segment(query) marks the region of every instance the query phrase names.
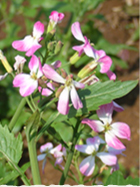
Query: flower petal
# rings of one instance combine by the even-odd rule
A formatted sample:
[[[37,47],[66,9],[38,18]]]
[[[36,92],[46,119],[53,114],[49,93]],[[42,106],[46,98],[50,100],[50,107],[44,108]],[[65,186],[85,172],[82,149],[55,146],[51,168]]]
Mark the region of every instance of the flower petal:
[[[56,82],[64,84],[65,82],[65,80],[52,68],[47,64],[45,64],[42,69],[42,70],[44,74],[47,78]]]
[[[108,131],[108,132],[105,133],[105,139],[107,143],[109,146],[114,148],[115,149],[125,149],[125,147],[119,139],[112,133]]]
[[[93,153],[95,150],[95,149],[94,145],[90,145],[92,144],[88,145],[84,144],[85,145],[75,145],[75,149],[83,153],[89,154],[89,155]]]
[[[117,157],[115,155],[108,153],[104,152],[100,152],[96,154],[98,155],[97,156],[101,159],[104,164],[111,166],[111,165],[115,165],[117,162]]]
[[[82,33],[81,29],[80,24],[79,22],[74,22],[76,23],[73,23],[71,27],[71,31],[73,35],[77,40],[85,42],[85,40]]]
[[[109,123],[110,124],[112,120],[113,106],[113,104],[112,103],[108,103],[110,104],[101,105],[99,110],[97,110],[97,114],[100,120],[104,122],[104,124]]]
[[[83,107],[83,105],[80,99],[74,86],[72,84],[72,87],[70,91],[70,95],[72,102],[72,103],[74,107],[74,108],[78,110],[78,109]]]
[[[59,97],[58,104],[57,108],[60,113],[64,115],[68,114],[69,110],[69,90],[66,86],[61,93]]]
[[[83,175],[88,176],[92,175],[93,172],[95,167],[95,157],[91,156],[88,156],[88,157],[84,159],[81,163],[79,167],[80,169],[80,171]]]
[[[107,73],[109,70],[112,64],[112,61],[110,57],[109,56],[105,56],[103,57],[98,59],[98,62],[101,62],[99,63],[101,68],[100,71],[102,73]]]
[[[97,152],[100,144],[104,144],[106,142],[99,137],[100,136],[96,136],[92,138],[87,138],[86,143],[89,145],[95,146],[94,147]]]
[[[117,102],[112,101],[113,105],[113,110],[118,111],[116,112],[120,112],[124,110],[123,107],[122,107],[116,103]]]
[[[41,154],[37,156],[37,160],[40,161],[45,159],[46,155],[45,153],[43,154]]]
[[[125,139],[126,139],[130,140],[131,132],[130,131],[130,127],[125,123],[121,122],[118,122],[114,123],[111,125],[112,127],[111,133],[112,132],[117,136],[120,138]]]
[[[91,46],[89,42],[87,40],[87,43],[84,47],[84,51],[87,56],[90,57],[94,58],[95,60],[95,49]]]
[[[28,64],[30,71],[31,69],[31,74],[34,73],[38,76],[36,77],[39,78],[43,75],[42,68],[42,66],[40,60],[37,56],[33,55],[31,59],[30,58],[29,66]]]
[[[86,118],[82,120],[81,123],[83,124],[87,124],[92,130],[96,132],[100,132],[104,130],[104,126],[103,123],[97,120],[93,120]]]
[[[56,24],[61,21],[62,21],[63,17],[64,19],[64,14],[62,13],[56,12],[58,11],[52,11],[49,17],[50,20],[55,22]]]
[[[3,74],[5,75],[0,75],[0,81],[4,79],[5,79],[5,77],[9,74],[7,73]]]
[[[81,45],[77,46],[73,46],[72,49],[77,51],[79,56],[81,56],[82,52],[83,54],[84,49],[84,45]]]
[[[81,88],[81,89],[85,87],[85,84],[81,83],[82,82],[77,82],[73,80],[73,83],[76,88]]]
[[[38,21],[34,24],[33,31],[33,35],[37,40],[38,41],[43,33],[44,33],[44,28],[45,30],[44,25],[45,24],[43,24],[39,21]]]
[[[53,154],[56,152],[57,153],[58,151],[59,153],[62,148],[62,145],[60,144],[54,148],[50,150],[50,153]]]
[[[47,150],[51,150],[53,148],[53,144],[50,142],[49,142],[45,144],[40,147],[40,152],[45,152]]]
[[[111,72],[113,71],[108,70],[106,73],[110,80],[116,80],[116,76],[115,73]]]

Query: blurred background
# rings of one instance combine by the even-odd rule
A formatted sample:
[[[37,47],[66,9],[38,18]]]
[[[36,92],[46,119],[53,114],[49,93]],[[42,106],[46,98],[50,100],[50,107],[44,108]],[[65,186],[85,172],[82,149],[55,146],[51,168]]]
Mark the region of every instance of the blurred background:
[[[71,47],[77,43],[71,33],[71,24],[76,21],[80,21],[83,34],[87,36],[94,45],[96,49],[102,49],[113,59],[113,64],[111,68],[117,75],[117,79],[122,81],[139,79],[139,55],[138,51],[139,47],[139,0],[91,0],[40,0],[42,1],[34,0],[0,0],[0,47],[12,67],[15,61],[14,57],[19,54],[24,55],[22,52],[18,52],[12,48],[11,43],[15,40],[21,39],[27,35],[31,35],[34,23],[39,20],[47,27],[50,13],[54,10],[65,13],[65,17],[62,22],[58,25],[56,37],[63,42],[64,45],[61,52],[56,59],[62,61],[62,64],[66,64],[69,60],[70,56],[75,54]],[[124,177],[130,176],[134,177],[138,177],[139,173],[139,133],[140,135],[139,126],[139,87],[137,86],[133,91],[124,97],[115,101],[123,107],[124,107],[124,111],[120,113],[115,113],[113,120],[116,121],[121,121],[127,123],[131,129],[131,141],[123,141],[127,148],[127,149],[124,153],[127,157],[120,156],[119,159],[120,168],[124,175]],[[3,125],[8,124],[16,109],[21,99],[18,90],[12,87],[11,77],[9,75],[6,79],[0,82],[0,123]],[[43,184],[47,185],[54,184],[58,184],[59,180],[61,176],[61,172],[55,170],[48,160],[44,175],[41,171],[42,164],[40,161],[39,165]],[[15,126],[14,131],[15,133],[22,132],[24,143],[24,148],[23,157],[20,163],[21,165],[28,160],[28,153],[23,126],[30,114],[27,107],[25,107],[21,116]],[[72,66],[67,66],[67,72],[71,71],[75,73],[85,65],[88,61],[88,57],[84,57]],[[38,148],[42,144],[48,140],[52,140],[50,135],[46,133],[46,136],[41,138],[38,144]],[[0,62],[0,75],[5,73],[5,70]],[[104,181],[109,174],[107,170],[102,175]],[[109,79],[104,75],[96,75],[103,80]],[[77,184],[69,179],[65,182],[72,185]],[[20,185],[20,181],[13,181],[11,185]],[[26,173],[30,178],[31,176],[30,169],[28,169]],[[55,58],[48,60],[53,62]]]

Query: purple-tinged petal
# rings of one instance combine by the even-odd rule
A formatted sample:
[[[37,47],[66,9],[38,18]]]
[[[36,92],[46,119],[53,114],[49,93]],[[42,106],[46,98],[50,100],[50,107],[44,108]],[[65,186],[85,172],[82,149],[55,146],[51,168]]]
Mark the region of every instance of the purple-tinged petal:
[[[113,104],[113,110],[118,111],[116,112],[120,112],[124,110],[123,107],[122,107],[115,102],[113,101],[112,100]]]
[[[104,152],[100,152],[95,155],[97,156],[101,159],[104,164],[111,166],[111,165],[115,165],[117,162],[117,157],[115,155],[108,153]]]
[[[105,139],[107,143],[109,146],[114,148],[115,149],[125,149],[125,147],[122,143],[114,134],[110,132],[106,132],[105,135]]]
[[[61,61],[58,60],[52,63],[51,64],[55,69],[59,68],[61,65]]]
[[[119,170],[119,165],[117,161],[116,165],[112,166],[112,167],[110,171],[111,174],[115,171]]]
[[[43,33],[44,33],[44,28],[45,30],[44,25],[45,24],[43,24],[39,21],[38,21],[34,24],[33,31],[33,38],[34,36],[37,40],[38,41]]]
[[[104,126],[103,123],[97,120],[93,120],[86,118],[84,119],[83,119],[81,123],[83,124],[87,124],[92,130],[96,132],[100,132],[104,130]]]
[[[45,153],[43,154],[41,154],[37,156],[37,160],[40,161],[45,159],[46,155]]]
[[[95,167],[95,157],[91,156],[88,156],[88,157],[84,159],[81,163],[79,167],[80,169],[80,171],[83,175],[88,176],[92,175],[93,172]]]
[[[74,22],[76,23],[73,23],[71,27],[71,31],[73,35],[77,40],[85,42],[85,40],[81,31],[80,23],[78,22]]]
[[[56,82],[64,84],[65,82],[66,81],[62,78],[64,77],[62,77],[52,68],[47,64],[45,64],[42,69],[42,70],[44,74],[47,78]]]
[[[104,144],[106,142],[99,137],[100,136],[96,136],[92,138],[87,138],[86,143],[89,145],[93,145],[96,151],[98,150],[100,144]]]
[[[45,166],[47,162],[47,159],[44,159],[43,161],[42,168],[42,172],[45,173]]]
[[[116,76],[115,73],[114,73],[110,70],[109,69],[106,73],[110,80],[116,80]]]
[[[77,109],[77,110],[83,107],[83,105],[80,99],[74,86],[72,84],[72,87],[70,91],[70,95],[72,103],[75,109]]]
[[[84,144],[85,145],[75,145],[75,149],[79,151],[80,152],[85,153],[89,155],[93,153],[95,150],[95,149],[94,145],[90,145],[92,144],[88,145]]]
[[[68,87],[65,87],[61,93],[59,97],[58,104],[57,108],[60,113],[64,115],[68,114],[69,110],[69,91]]]
[[[126,150],[126,148],[122,149],[114,149],[114,148],[107,145],[108,146],[106,146],[109,153],[116,155],[123,154],[121,155],[126,156],[121,152],[124,151]]]
[[[105,56],[103,57],[98,59],[98,62],[101,62],[99,63],[101,68],[100,71],[102,73],[107,73],[109,70],[112,64],[112,61],[110,57],[109,56]]]
[[[60,165],[63,161],[63,157],[57,157],[55,162],[55,166],[58,165]]]
[[[50,142],[49,142],[45,144],[40,147],[40,152],[45,152],[47,150],[51,150],[53,148],[53,144]]]
[[[120,138],[125,139],[131,140],[130,139],[131,134],[130,127],[125,123],[121,122],[117,122],[115,123],[114,123],[110,126],[112,126],[111,132],[112,132],[117,136]]]
[[[0,75],[0,81],[4,79],[5,79],[5,77],[9,74],[7,73],[3,74],[5,75]]]
[[[85,87],[85,84],[81,83],[82,82],[77,82],[73,80],[73,83],[76,88],[81,88],[81,89]]]
[[[101,105],[99,110],[97,110],[97,114],[100,120],[103,121],[104,124],[109,123],[110,124],[112,120],[113,106],[113,104],[112,103],[108,103],[110,104]]]

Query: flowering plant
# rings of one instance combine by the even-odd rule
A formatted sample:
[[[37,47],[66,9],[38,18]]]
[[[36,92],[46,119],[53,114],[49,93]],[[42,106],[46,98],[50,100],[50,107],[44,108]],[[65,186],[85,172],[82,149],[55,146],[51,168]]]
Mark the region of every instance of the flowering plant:
[[[5,179],[6,182],[19,176],[25,185],[30,185],[30,182],[25,173],[30,164],[23,165],[22,168],[18,165],[22,155],[22,140],[20,132],[16,138],[13,133],[14,126],[20,115],[22,115],[22,109],[27,103],[31,113],[29,118],[24,125],[28,147],[31,169],[33,180],[33,184],[41,184],[40,174],[38,166],[38,162],[43,160],[42,171],[44,173],[47,166],[47,160],[51,160],[55,168],[60,170],[62,174],[59,184],[63,185],[67,177],[71,178],[79,184],[85,184],[84,176],[90,176],[96,185],[96,178],[100,175],[102,167],[106,164],[110,169],[111,173],[119,168],[117,156],[127,149],[124,145],[118,138],[130,140],[130,129],[128,125],[122,122],[112,122],[113,111],[121,112],[124,109],[116,103],[114,99],[122,97],[131,91],[137,84],[137,80],[133,81],[127,81],[123,82],[116,80],[116,75],[111,70],[112,60],[102,49],[98,50],[93,45],[86,36],[83,36],[79,22],[74,22],[71,27],[71,32],[77,40],[84,44],[71,47],[74,51],[67,64],[62,63],[63,59],[59,59],[59,54],[63,46],[63,41],[57,41],[57,32],[56,30],[58,23],[64,19],[64,14],[53,10],[49,17],[49,21],[47,29],[39,20],[34,24],[32,35],[27,35],[24,39],[13,41],[12,46],[17,51],[23,52],[24,57],[19,55],[15,57],[16,62],[13,66],[14,70],[9,64],[1,50],[0,55],[0,59],[7,72],[0,76],[0,81],[8,76],[12,75],[13,81],[13,87],[19,88],[19,92],[22,97],[21,101],[10,123],[4,126],[0,125],[0,140],[1,138],[0,151],[2,154],[2,158],[6,160],[9,165],[12,172],[11,178]],[[64,67],[70,64],[75,64],[78,60],[80,61],[85,54],[89,59],[89,63],[84,66],[78,73],[73,74]],[[46,132],[52,135],[56,145],[54,149],[52,142],[45,142],[40,148],[41,154],[37,155],[36,149],[36,145],[41,136]],[[97,77],[95,70],[99,73],[108,75],[108,80],[104,81]],[[70,165],[74,164],[79,176],[78,180],[71,170]],[[88,154],[78,166],[80,152]],[[85,127],[89,127],[89,133],[84,136],[85,131]],[[28,63],[28,71],[24,73],[24,66]],[[101,167],[95,173],[95,169],[96,165]]]

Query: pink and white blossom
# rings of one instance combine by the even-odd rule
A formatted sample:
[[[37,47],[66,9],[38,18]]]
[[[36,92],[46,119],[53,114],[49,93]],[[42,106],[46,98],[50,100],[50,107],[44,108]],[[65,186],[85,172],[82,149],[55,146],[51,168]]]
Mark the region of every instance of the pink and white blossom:
[[[21,73],[15,76],[14,80],[13,81],[13,85],[14,87],[18,87],[20,88],[19,93],[20,91],[21,96],[25,97],[31,95],[38,87],[38,79],[43,76],[41,63],[39,58],[38,58],[34,55],[33,55],[29,63],[30,74]]]
[[[43,67],[43,72],[45,76],[49,79],[54,81],[58,83],[60,83],[64,85],[64,88],[60,94],[58,102],[58,104],[57,108],[60,113],[65,115],[66,114],[69,112],[69,94],[71,99],[74,108],[78,110],[78,109],[83,107],[83,105],[77,93],[76,88],[84,88],[85,85],[79,82],[74,81],[71,76],[67,76],[67,78],[65,79],[60,75],[52,68],[48,65],[46,63]]]
[[[49,17],[50,21],[54,24],[54,26],[58,23],[59,23],[63,20],[64,16],[64,14],[62,13],[60,13],[56,11],[52,11]]]
[[[118,108],[116,104],[114,106],[114,102],[111,102],[111,103],[100,106],[100,108],[101,109],[97,110],[97,114],[100,120],[94,120],[88,119],[86,118],[82,120],[83,125],[84,124],[87,124],[93,130],[98,133],[103,131],[105,134],[105,139],[107,143],[109,146],[114,148],[115,149],[125,149],[125,147],[123,144],[117,137],[124,139],[130,140],[130,130],[129,126],[125,123],[121,122],[116,122],[111,124],[112,120],[112,116],[113,110],[120,110],[120,108],[119,106]]]
[[[77,145],[76,144],[75,149],[83,153],[85,153],[89,155],[89,156],[84,159],[81,163],[79,167],[80,171],[83,175],[88,176],[92,175],[93,172],[95,168],[95,158],[96,156],[105,164],[110,166],[115,165],[117,161],[117,157],[114,155],[110,153],[104,152],[98,152],[99,146],[101,144],[105,143],[102,139],[97,136],[96,136],[92,138],[88,138],[86,141],[86,144],[82,145]]]
[[[41,44],[39,43],[43,38],[41,37],[44,32],[44,27],[43,23],[42,23],[39,21],[38,21],[34,24],[33,31],[33,35],[31,36],[32,35],[27,35],[24,39],[15,41],[12,43],[12,47],[19,51],[21,51],[26,52],[26,56],[32,56],[40,47],[41,49]]]

